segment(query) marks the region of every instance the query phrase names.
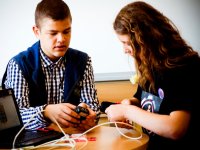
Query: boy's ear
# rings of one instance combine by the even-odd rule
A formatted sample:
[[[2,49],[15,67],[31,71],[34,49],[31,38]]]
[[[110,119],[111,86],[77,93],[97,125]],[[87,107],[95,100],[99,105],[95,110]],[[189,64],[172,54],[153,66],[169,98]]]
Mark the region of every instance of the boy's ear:
[[[33,26],[33,28],[32,28],[34,33],[37,38],[39,38],[40,32],[39,28],[37,26]]]

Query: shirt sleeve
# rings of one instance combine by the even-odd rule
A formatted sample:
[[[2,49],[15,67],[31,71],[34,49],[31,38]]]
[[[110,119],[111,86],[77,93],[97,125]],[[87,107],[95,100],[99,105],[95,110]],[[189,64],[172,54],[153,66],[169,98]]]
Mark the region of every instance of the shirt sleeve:
[[[137,89],[134,95],[132,96],[138,99],[140,102],[141,100],[142,88],[138,85]]]
[[[100,113],[100,107],[99,102],[97,96],[97,91],[95,87],[94,78],[93,69],[92,64],[91,57],[89,57],[84,74],[83,80],[82,84],[83,82],[83,87],[81,91],[81,102],[83,102],[87,104],[91,109],[97,113],[97,119],[99,119]]]
[[[24,125],[26,125],[26,129],[35,129],[43,127],[48,125],[48,122],[46,121],[45,120],[42,113],[43,111],[44,106],[30,107],[29,99],[28,94],[29,96],[29,91],[28,84],[21,71],[18,65],[14,60],[10,60],[7,67],[7,74],[5,82],[5,88],[12,88],[14,91],[15,96],[17,103],[19,107],[20,112]]]

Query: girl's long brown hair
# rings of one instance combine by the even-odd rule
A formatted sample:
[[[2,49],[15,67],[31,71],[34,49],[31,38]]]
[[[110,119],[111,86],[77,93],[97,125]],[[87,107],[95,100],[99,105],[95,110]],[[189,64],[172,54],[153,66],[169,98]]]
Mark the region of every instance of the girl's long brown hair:
[[[172,22],[160,12],[154,8],[150,5],[144,2],[139,1],[135,2],[129,4],[122,8],[116,17],[113,26],[117,34],[126,35],[130,36],[131,42],[130,40],[133,50],[133,55],[135,59],[136,70],[139,75],[139,81],[140,86],[146,90],[153,91],[151,92],[156,92],[156,89],[153,75],[154,71],[161,72],[171,68],[184,65],[184,60],[195,55],[199,55],[189,46],[186,43],[182,38],[178,30]]]

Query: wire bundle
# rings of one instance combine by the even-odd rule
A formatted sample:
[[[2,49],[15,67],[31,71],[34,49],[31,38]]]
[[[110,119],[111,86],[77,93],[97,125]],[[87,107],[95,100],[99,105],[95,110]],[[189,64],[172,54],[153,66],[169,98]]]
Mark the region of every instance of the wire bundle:
[[[35,115],[30,118],[30,119],[20,130],[16,135],[13,141],[13,146],[12,150],[16,150],[27,149],[27,150],[40,148],[49,147],[49,149],[52,149],[56,147],[68,147],[72,149],[70,150],[76,150],[76,139],[79,140],[84,140],[85,142],[85,144],[81,146],[78,150],[80,150],[84,148],[87,144],[88,143],[88,139],[85,137],[83,136],[92,130],[98,127],[105,125],[111,124],[115,124],[115,126],[117,130],[120,134],[126,138],[133,140],[140,140],[138,139],[142,138],[142,133],[134,126],[127,123],[121,122],[107,122],[99,124],[89,129],[76,137],[71,137],[67,134],[64,131],[61,127],[56,120],[54,120],[60,130],[63,134],[64,136],[62,138],[52,141],[41,144],[37,146],[34,146],[22,148],[16,149],[15,147],[15,143],[16,139],[23,129],[24,129],[28,124],[29,126],[30,120],[31,122]],[[128,126],[132,128],[139,133],[139,136],[137,137],[130,137],[121,132],[117,124],[122,124]]]

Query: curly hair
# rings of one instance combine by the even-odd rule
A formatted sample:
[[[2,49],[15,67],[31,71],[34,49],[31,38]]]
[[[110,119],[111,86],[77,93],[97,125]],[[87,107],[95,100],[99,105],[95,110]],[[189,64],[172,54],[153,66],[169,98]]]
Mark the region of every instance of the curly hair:
[[[171,68],[184,65],[184,60],[199,54],[193,50],[182,38],[178,30],[171,20],[169,19],[160,12],[145,2],[138,1],[129,4],[122,8],[116,17],[113,26],[114,29],[117,34],[126,35],[130,37],[131,41],[130,41],[133,51],[133,56],[135,59],[136,70],[139,75],[139,79],[138,83],[139,83],[141,87],[147,90],[155,92],[156,90],[154,80],[154,71],[161,72]]]

